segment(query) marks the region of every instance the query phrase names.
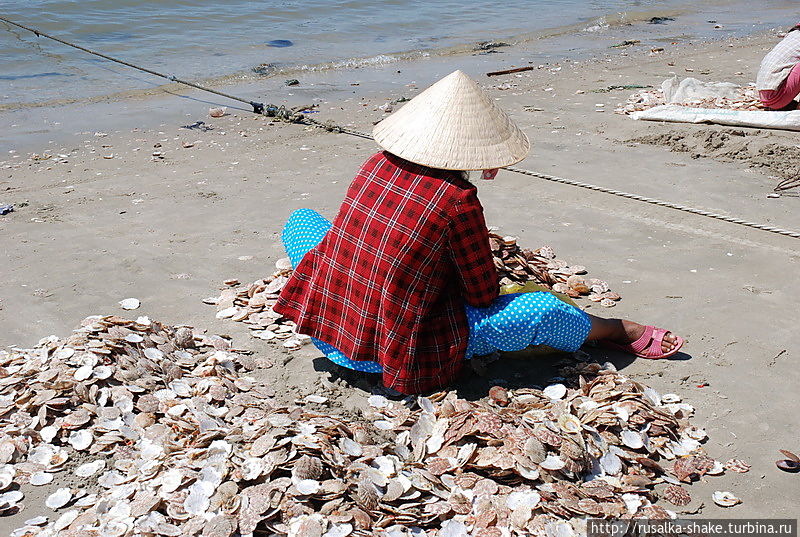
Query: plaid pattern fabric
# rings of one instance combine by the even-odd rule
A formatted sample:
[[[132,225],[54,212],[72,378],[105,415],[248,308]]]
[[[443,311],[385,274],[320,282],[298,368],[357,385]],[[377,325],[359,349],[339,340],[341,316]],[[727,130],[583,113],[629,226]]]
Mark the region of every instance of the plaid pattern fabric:
[[[352,359],[378,361],[383,367],[383,384],[404,393],[419,393],[439,388],[453,381],[461,370],[469,335],[464,303],[477,307],[488,307],[500,292],[489,243],[488,233],[476,188],[456,172],[424,168],[385,152],[376,154],[365,163],[353,181],[332,226],[321,243],[305,255],[279,297],[275,310],[296,322],[298,330],[333,346]]]
[[[776,90],[784,83],[792,69],[800,60],[800,30],[795,30],[788,33],[763,59],[757,76],[756,86],[758,90]]]

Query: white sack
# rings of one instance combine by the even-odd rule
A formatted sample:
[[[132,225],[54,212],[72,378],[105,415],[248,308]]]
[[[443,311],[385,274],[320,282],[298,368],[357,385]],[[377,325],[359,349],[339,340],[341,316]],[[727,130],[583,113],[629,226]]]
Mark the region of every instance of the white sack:
[[[632,113],[631,117],[636,120],[662,121],[684,123],[707,123],[734,126],[800,131],[800,110],[792,111],[740,111],[728,109],[713,109],[693,108],[672,104],[653,107],[647,110]]]

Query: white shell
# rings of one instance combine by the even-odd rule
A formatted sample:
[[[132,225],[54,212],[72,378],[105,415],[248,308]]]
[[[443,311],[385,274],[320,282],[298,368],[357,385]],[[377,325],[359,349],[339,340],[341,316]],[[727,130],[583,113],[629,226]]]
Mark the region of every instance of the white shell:
[[[395,426],[391,421],[385,420],[376,420],[373,424],[375,427],[381,430],[391,430],[395,428]]]
[[[714,460],[714,465],[711,469],[706,472],[706,474],[711,475],[720,475],[724,473],[725,469],[723,464],[719,461]]]
[[[556,455],[550,454],[545,458],[545,460],[540,463],[540,467],[547,470],[558,470],[562,469],[566,465],[565,461]]]
[[[624,445],[632,449],[639,449],[643,447],[644,443],[642,437],[638,432],[626,429],[621,432],[620,437]]]
[[[36,516],[36,517],[29,519],[24,522],[25,525],[29,525],[38,526],[46,524],[48,521],[48,517],[46,516]]]
[[[669,393],[661,396],[661,400],[663,405],[669,404],[673,404],[681,402],[681,397],[678,395],[673,393]]]
[[[385,397],[380,395],[372,395],[368,397],[368,404],[375,408],[388,408],[391,404],[389,400]]]
[[[143,337],[142,336],[138,334],[132,333],[132,334],[125,335],[124,340],[131,343],[139,343],[143,341]]]
[[[635,514],[642,505],[643,501],[642,497],[636,494],[627,493],[622,495],[622,498],[626,505],[629,514]]]
[[[74,431],[69,435],[68,440],[69,444],[75,449],[79,451],[87,449],[93,443],[93,437],[91,432],[85,428],[80,430]]]
[[[231,318],[239,312],[239,308],[234,306],[232,307],[226,308],[217,312],[216,314],[216,318],[219,319]]]
[[[145,349],[143,354],[148,358],[154,361],[158,361],[162,360],[164,356],[163,352],[156,348],[150,347]]]
[[[140,301],[135,298],[128,298],[120,301],[119,304],[122,309],[129,310],[134,310],[140,307]]]
[[[582,426],[580,420],[575,416],[571,414],[563,414],[559,416],[558,423],[559,427],[564,431],[568,433],[577,433],[582,430]]]
[[[277,269],[281,271],[288,270],[292,269],[292,265],[291,260],[287,257],[277,260],[275,265]]]
[[[50,495],[45,502],[46,506],[50,508],[55,510],[60,508],[66,505],[72,498],[72,494],[70,488],[60,488]]]
[[[660,394],[654,389],[648,386],[644,390],[644,395],[652,404],[656,406],[660,406],[662,402],[662,398]]]
[[[95,460],[95,461],[87,463],[81,465],[76,468],[74,473],[79,477],[89,477],[95,474],[106,466],[105,461],[101,460]]]
[[[684,429],[684,432],[688,437],[698,441],[701,441],[707,438],[708,435],[704,429],[694,426]]]
[[[438,537],[467,537],[469,534],[466,526],[461,522],[451,519],[443,522],[441,528],[438,533]]]
[[[304,479],[302,480],[298,480],[294,483],[295,487],[301,495],[311,495],[316,493],[321,489],[321,484],[319,481],[312,479]]]
[[[529,490],[527,491],[516,491],[509,494],[506,498],[506,506],[512,511],[522,506],[526,506],[532,509],[538,505],[541,499],[540,494],[535,491]]]
[[[13,482],[16,471],[14,467],[7,464],[0,466],[0,491],[3,491],[9,487]]]
[[[606,474],[611,475],[618,475],[622,470],[622,463],[619,457],[613,453],[607,452],[600,458],[599,462],[602,469]]]
[[[346,537],[350,535],[353,531],[353,526],[347,522],[342,524],[333,524],[328,530],[322,537]]]
[[[39,486],[46,485],[52,482],[54,478],[53,474],[45,472],[36,472],[30,476],[30,484],[34,486]]]
[[[712,498],[715,503],[723,507],[731,507],[741,503],[741,500],[735,496],[731,492],[723,491],[716,491],[712,494]]]
[[[363,449],[361,445],[357,442],[349,438],[345,437],[341,439],[340,445],[343,451],[348,455],[355,457],[360,457],[363,453]]]
[[[91,377],[93,372],[93,367],[89,365],[84,365],[75,370],[73,377],[78,381],[82,381],[87,379]]]
[[[73,509],[62,514],[54,523],[54,528],[56,531],[60,531],[66,528],[77,518],[80,513],[79,510]]]
[[[109,366],[102,365],[94,368],[94,377],[98,379],[103,380],[109,378],[113,373],[113,368]]]
[[[6,508],[15,506],[20,501],[24,498],[24,494],[18,490],[13,490],[15,491],[10,491],[0,494],[0,508]]]
[[[547,386],[543,391],[543,394],[549,398],[555,400],[561,399],[565,396],[567,392],[567,388],[562,384],[555,384]]]

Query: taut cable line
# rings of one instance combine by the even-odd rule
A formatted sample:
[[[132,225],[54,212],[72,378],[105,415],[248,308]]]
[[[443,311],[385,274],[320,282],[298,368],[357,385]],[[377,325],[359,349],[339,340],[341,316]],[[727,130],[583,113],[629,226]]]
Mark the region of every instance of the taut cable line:
[[[248,100],[233,95],[209,88],[124,61],[58,38],[0,16],[0,21],[34,33],[38,37],[44,37],[68,46],[119,64],[197,89],[247,104],[252,107],[254,113],[292,123],[305,124],[334,132],[338,132],[367,139],[373,139],[370,134],[337,125],[331,121],[323,122],[309,117],[300,112],[310,107],[297,107],[290,109]],[[568,185],[667,208],[784,236],[800,239],[800,233],[696,208],[573,180],[515,167],[506,167],[505,170],[552,182]]]

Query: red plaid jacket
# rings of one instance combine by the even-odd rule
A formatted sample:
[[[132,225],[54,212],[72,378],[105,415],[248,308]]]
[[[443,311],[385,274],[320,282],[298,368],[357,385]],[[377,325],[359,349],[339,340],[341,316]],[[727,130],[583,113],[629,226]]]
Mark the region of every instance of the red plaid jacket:
[[[498,280],[489,245],[488,233],[476,188],[456,172],[425,168],[385,152],[370,157],[353,180],[332,226],[322,242],[305,256],[282,291],[275,310],[296,322],[298,331],[330,344],[354,360],[376,360],[383,366],[383,384],[404,393],[419,393],[442,387],[454,380],[462,368],[469,332],[463,303],[486,308],[499,294]]]

